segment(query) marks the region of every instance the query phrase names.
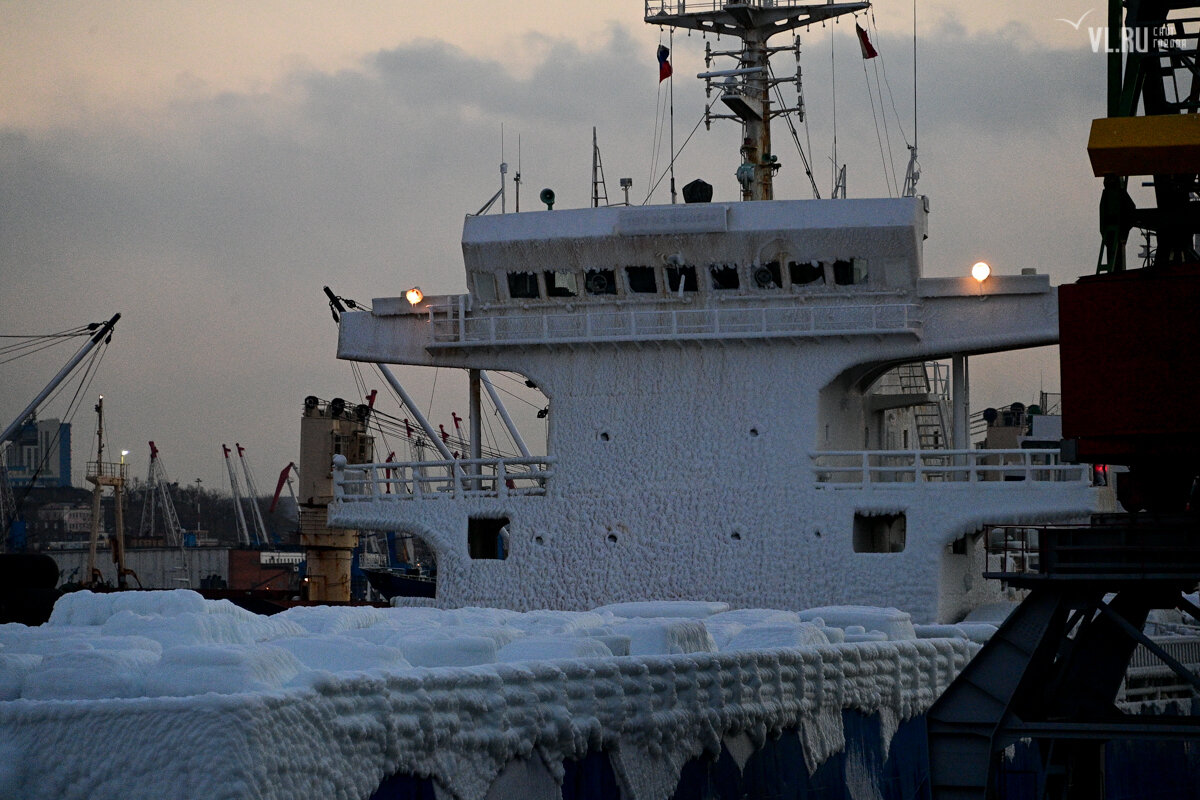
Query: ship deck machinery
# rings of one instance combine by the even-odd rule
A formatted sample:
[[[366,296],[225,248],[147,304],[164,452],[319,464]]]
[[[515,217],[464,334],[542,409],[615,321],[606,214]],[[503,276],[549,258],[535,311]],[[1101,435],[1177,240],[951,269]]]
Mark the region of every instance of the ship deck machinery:
[[[1142,627],[1154,609],[1175,609],[1200,624],[1200,610],[1185,595],[1200,583],[1200,526],[1196,489],[1200,466],[1200,417],[1194,412],[1200,377],[1193,346],[1200,340],[1200,261],[1195,243],[1200,232],[1200,16],[1194,3],[1113,0],[1109,6],[1109,35],[1143,43],[1123,55],[1120,38],[1109,38],[1109,117],[1094,121],[1088,148],[1095,176],[1105,178],[1099,220],[1103,240],[1097,273],[1060,290],[1063,431],[1076,458],[1085,463],[1125,465],[1129,471],[1118,474],[1117,494],[1127,513],[1096,516],[1090,527],[1025,530],[1037,536],[1030,570],[1008,570],[992,575],[1031,593],[928,714],[933,798],[985,798],[997,791],[1003,751],[1020,741],[1036,745],[1035,791],[1040,798],[1104,798],[1104,749],[1112,742],[1200,740],[1200,716],[1192,715],[1129,716],[1113,705],[1135,648],[1148,650],[1178,675],[1178,682],[1200,692],[1195,653],[1185,664],[1166,643],[1146,637]],[[1126,268],[1124,239],[1135,225],[1157,240],[1141,269]],[[1151,175],[1155,207],[1137,207],[1125,189],[1130,176]],[[1147,783],[1144,796],[1166,796]]]
[[[645,597],[726,599],[742,606],[791,606],[834,603],[900,605],[924,622],[956,620],[983,597],[982,557],[972,538],[984,520],[1032,521],[1087,516],[1095,500],[1083,468],[1058,464],[1057,451],[978,452],[967,444],[966,355],[1050,344],[1057,340],[1057,296],[1046,275],[993,276],[985,280],[921,277],[920,263],[928,210],[924,197],[883,200],[781,201],[549,211],[467,218],[462,239],[469,294],[454,296],[374,299],[371,310],[342,314],[338,357],[363,361],[517,372],[534,382],[550,401],[546,456],[516,461],[472,459],[337,470],[330,522],[341,527],[401,531],[423,539],[438,553],[438,603],[571,608]],[[933,451],[888,435],[888,417],[898,406],[928,402],[929,396],[880,396],[874,384],[896,365],[946,357],[955,360],[953,428]],[[470,540],[488,528],[505,539],[505,560],[472,558]]]

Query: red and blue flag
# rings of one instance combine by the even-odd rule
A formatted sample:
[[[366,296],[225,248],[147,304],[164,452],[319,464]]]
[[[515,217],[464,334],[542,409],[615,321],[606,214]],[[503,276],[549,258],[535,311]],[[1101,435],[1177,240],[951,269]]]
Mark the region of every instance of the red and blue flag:
[[[657,51],[657,56],[659,64],[659,70],[660,82],[671,76],[673,72],[672,67],[669,61],[670,50],[666,46],[660,45]]]

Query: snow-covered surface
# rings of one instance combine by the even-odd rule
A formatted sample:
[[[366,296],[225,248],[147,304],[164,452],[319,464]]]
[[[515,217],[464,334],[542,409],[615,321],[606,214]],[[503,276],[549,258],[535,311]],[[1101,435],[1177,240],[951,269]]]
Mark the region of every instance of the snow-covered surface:
[[[424,300],[416,309],[403,298],[375,298],[369,311],[344,313],[339,328],[339,358],[376,362],[511,371],[535,383],[548,401],[546,454],[549,475],[539,496],[519,496],[499,490],[380,493],[373,502],[334,502],[329,524],[348,529],[402,532],[420,539],[437,554],[437,606],[581,609],[640,598],[721,599],[740,607],[802,608],[822,604],[897,605],[921,624],[958,622],[971,607],[999,598],[998,584],[981,581],[982,551],[970,539],[987,525],[1052,522],[1084,517],[1096,508],[1095,492],[1082,482],[934,479],[888,474],[920,439],[912,409],[872,394],[869,378],[896,364],[1056,343],[1057,295],[1046,276],[993,276],[983,288],[971,279],[922,279],[921,263],[927,211],[923,197],[891,200],[783,201],[646,208],[606,208],[468,217],[463,229],[464,266],[473,295]],[[570,272],[585,289],[589,269],[611,271],[619,293],[506,299],[507,273]],[[846,286],[833,275],[808,284],[757,285],[752,267],[849,260],[866,273]],[[819,464],[823,454],[865,449],[883,469],[870,482],[840,482]],[[472,519],[505,519],[506,560],[471,559],[467,541]],[[873,544],[866,520],[883,515],[903,517],[904,543]],[[656,293],[632,292],[623,268],[641,265],[657,269]],[[696,291],[669,291],[669,263],[697,267]],[[737,288],[716,289],[706,270],[715,263],[741,270]],[[847,642],[872,635],[866,630],[846,633]]]
[[[182,591],[108,594],[75,593],[60,599],[48,624],[38,627],[0,625],[0,797],[41,798],[366,798],[393,773],[433,777],[443,797],[493,798],[502,786],[561,778],[561,761],[605,749],[630,800],[667,798],[690,757],[762,743],[768,734],[798,727],[810,770],[842,747],[841,711],[846,708],[880,716],[885,740],[900,721],[926,710],[978,647],[952,630],[950,638],[918,638],[908,616],[893,609],[831,607],[810,613],[730,608],[723,603],[646,602],[609,606],[585,612],[412,608],[297,608],[268,618]]]

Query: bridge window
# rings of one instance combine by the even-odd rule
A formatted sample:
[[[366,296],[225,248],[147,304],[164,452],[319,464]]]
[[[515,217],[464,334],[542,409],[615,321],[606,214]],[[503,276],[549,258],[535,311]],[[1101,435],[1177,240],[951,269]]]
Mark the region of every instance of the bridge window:
[[[470,558],[481,560],[503,560],[507,558],[508,550],[507,536],[509,521],[507,517],[473,517],[468,518],[468,551]]]
[[[834,280],[837,285],[853,285],[865,283],[867,278],[866,259],[854,259],[852,260],[838,260],[834,262],[833,267]]]
[[[754,267],[752,275],[755,286],[761,289],[782,288],[781,264],[777,261],[773,261]]]
[[[854,517],[853,536],[853,548],[855,553],[898,553],[903,551],[906,543],[906,514],[871,514],[856,512]]]
[[[670,266],[666,268],[667,289],[672,292],[678,292],[682,281],[683,292],[693,292],[697,291],[697,280],[695,267],[690,265],[684,266]]]
[[[793,262],[788,263],[790,282],[794,285],[804,285],[816,283],[825,284],[825,279],[823,265],[819,263],[807,262]]]
[[[507,274],[509,296],[514,299],[535,299],[540,296],[537,275],[531,272],[511,272]]]
[[[737,289],[739,286],[739,279],[737,265],[710,265],[711,285],[714,290],[722,290]]]
[[[577,276],[574,272],[564,271],[545,271],[547,297],[573,297],[578,295]]]
[[[615,295],[617,291],[614,271],[610,269],[603,269],[599,270],[590,270],[586,271],[585,288],[589,295]]]
[[[645,266],[631,266],[625,268],[630,293],[657,293],[657,283],[654,268]]]
[[[498,299],[495,279],[494,275],[487,273],[472,273],[472,280],[475,296],[481,301],[485,303],[494,303]]]

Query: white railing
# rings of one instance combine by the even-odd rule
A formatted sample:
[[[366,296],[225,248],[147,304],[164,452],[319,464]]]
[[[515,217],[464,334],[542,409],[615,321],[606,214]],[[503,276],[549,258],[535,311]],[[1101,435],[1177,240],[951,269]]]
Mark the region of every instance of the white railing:
[[[561,312],[545,307],[534,313],[495,314],[468,312],[461,303],[429,308],[433,346],[481,346],[504,344],[640,341],[674,339],[759,338],[771,337],[873,335],[916,330],[919,326],[915,305],[901,303],[846,306],[800,306],[793,304],[762,307],[718,307],[662,309],[585,309]]]
[[[678,15],[688,13],[701,13],[718,11],[730,4],[729,0],[645,0],[645,19],[658,15]],[[789,7],[799,5],[812,5],[812,0],[738,0],[738,4],[759,7]]]
[[[336,503],[395,502],[428,499],[483,497],[544,496],[553,460],[545,457],[515,457],[511,458],[467,459],[346,465],[335,458],[333,473],[334,498]]]
[[[825,451],[810,453],[817,486],[832,488],[855,488],[870,484],[884,484],[900,486],[930,483],[1001,483],[1017,481],[1025,483],[1088,483],[1091,476],[1086,465],[1061,463],[1059,449],[1015,449],[1009,450],[852,451]]]

